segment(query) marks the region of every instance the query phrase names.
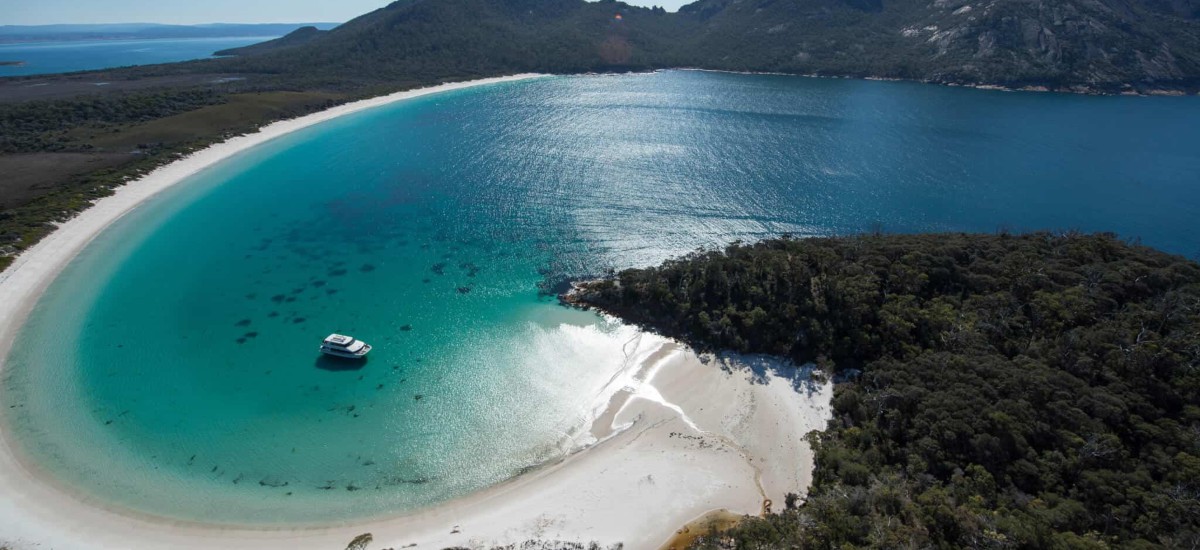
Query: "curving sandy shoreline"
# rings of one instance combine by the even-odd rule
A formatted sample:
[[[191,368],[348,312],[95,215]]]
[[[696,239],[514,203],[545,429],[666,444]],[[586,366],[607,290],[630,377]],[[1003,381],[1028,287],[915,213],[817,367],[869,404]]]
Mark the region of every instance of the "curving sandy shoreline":
[[[758,513],[765,498],[781,504],[785,492],[802,491],[811,481],[812,455],[802,437],[810,430],[823,429],[830,412],[832,384],[811,381],[808,372],[754,357],[702,358],[678,343],[644,332],[627,355],[634,360],[613,376],[612,390],[597,407],[584,450],[504,484],[411,515],[324,529],[244,529],[181,523],[115,510],[81,500],[22,462],[19,453],[0,433],[0,545],[14,548],[228,548],[343,548],[359,534],[372,533],[375,548],[471,546],[539,539],[623,543],[629,549],[656,548],[681,525],[712,510],[726,509],[739,513]],[[153,195],[241,151],[283,135],[343,115],[413,97],[472,86],[539,77],[535,75],[518,75],[426,88],[348,104],[308,116],[269,125],[256,133],[231,139],[160,168],[103,199],[22,254],[0,277],[0,362],[6,357],[19,327],[51,280],[101,231]]]
[[[101,199],[17,257],[8,268],[0,272],[0,360],[7,356],[15,331],[23,322],[29,310],[56,275],[96,236],[112,223],[154,195],[205,169],[215,165],[243,151],[296,131],[346,115],[421,96],[478,86],[547,77],[541,74],[519,74],[432,86],[344,104],[316,113],[267,125],[252,134],[241,135],[211,146],[156,169],[145,176],[116,189],[113,195]]]
[[[596,412],[590,434],[603,438],[564,459],[502,484],[412,515],[323,529],[248,529],[198,525],[132,515],[83,503],[18,469],[9,452],[0,456],[0,544],[14,548],[106,548],[341,549],[357,536],[369,532],[376,542],[370,548],[405,548],[485,547],[535,539],[622,544],[632,550],[659,548],[681,526],[716,509],[742,514],[758,514],[767,498],[778,508],[787,492],[801,491],[811,483],[812,454],[803,438],[808,431],[823,429],[831,410],[832,384],[811,380],[810,371],[755,357],[701,358],[684,345],[644,332],[628,355],[636,359],[613,379],[614,392]]]

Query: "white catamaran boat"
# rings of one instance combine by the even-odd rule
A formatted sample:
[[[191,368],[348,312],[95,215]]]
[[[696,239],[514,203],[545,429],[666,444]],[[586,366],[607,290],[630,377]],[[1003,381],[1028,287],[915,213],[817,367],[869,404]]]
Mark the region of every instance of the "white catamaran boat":
[[[338,357],[359,359],[365,357],[372,347],[364,342],[349,336],[337,334],[330,334],[323,342],[320,347],[320,351],[325,354]]]

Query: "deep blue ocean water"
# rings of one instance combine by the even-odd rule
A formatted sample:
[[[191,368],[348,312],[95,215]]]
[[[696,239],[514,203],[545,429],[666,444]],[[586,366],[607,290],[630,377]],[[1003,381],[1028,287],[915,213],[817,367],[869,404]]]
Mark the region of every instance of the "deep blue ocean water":
[[[0,44],[0,61],[19,61],[25,64],[17,66],[0,66],[0,77],[58,73],[184,61],[209,58],[217,51],[258,43],[277,37],[267,36],[263,37],[229,37],[174,39],[104,40]]]
[[[562,77],[482,87],[421,98],[330,121],[249,151],[155,198],[104,233],[54,282],[25,327],[4,371],[5,416],[25,452],[64,482],[95,498],[154,514],[213,522],[318,522],[408,511],[486,487],[571,449],[609,377],[621,367],[632,330],[558,305],[538,291],[564,279],[654,263],[695,249],[779,235],[847,234],[880,227],[886,231],[1108,230],[1178,254],[1200,255],[1200,102],[1195,98],[1096,97],[970,90],[902,83],[672,71],[646,75]],[[320,360],[315,347],[334,330],[361,337],[377,347],[358,370]]]

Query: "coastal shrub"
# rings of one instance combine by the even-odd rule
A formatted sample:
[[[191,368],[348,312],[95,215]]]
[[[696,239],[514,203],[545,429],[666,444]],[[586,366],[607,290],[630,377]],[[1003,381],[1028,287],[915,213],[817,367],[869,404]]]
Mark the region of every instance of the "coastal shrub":
[[[701,540],[700,548],[898,547],[1007,548],[1193,547],[1200,543],[1200,264],[1103,235],[1037,233],[1026,235],[886,235],[813,239],[780,239],[699,252],[654,268],[621,271],[613,280],[584,285],[577,299],[696,346],[778,354],[800,362],[816,360],[836,376],[833,418],[826,431],[811,437],[817,455],[814,481],[805,504],[762,518],[749,519],[728,532]]]
[[[225,94],[209,89],[176,89],[129,95],[83,97],[66,100],[46,100],[9,103],[0,103],[0,153],[35,152],[57,151],[70,148],[71,130],[86,127],[112,129],[114,125],[144,122],[167,117],[209,105],[221,104],[227,100]]]
[[[370,533],[365,533],[354,537],[345,549],[347,550],[365,550],[373,540],[373,535]]]

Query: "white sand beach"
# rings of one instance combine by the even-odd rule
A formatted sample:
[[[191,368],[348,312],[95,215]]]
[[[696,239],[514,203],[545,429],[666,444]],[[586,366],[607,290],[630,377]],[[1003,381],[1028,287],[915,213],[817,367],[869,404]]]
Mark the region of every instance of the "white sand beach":
[[[178,523],[133,515],[82,502],[40,480],[5,452],[0,458],[0,528],[5,535],[0,541],[15,548],[206,548],[245,549],[344,548],[355,537],[370,532],[374,541],[370,548],[405,548],[486,547],[535,539],[622,544],[629,549],[658,549],[679,527],[715,509],[757,516],[768,499],[779,509],[787,492],[802,492],[811,483],[812,453],[803,438],[808,431],[824,429],[830,413],[832,383],[812,381],[810,371],[763,358],[702,358],[683,345],[645,333],[637,345],[644,359],[613,380],[617,390],[598,412],[590,431],[598,439],[562,460],[495,487],[415,514],[331,528],[254,530]]]
[[[758,515],[767,499],[781,508],[786,492],[803,492],[811,480],[813,457],[803,435],[824,428],[830,414],[832,383],[814,381],[811,371],[759,357],[701,357],[682,344],[643,332],[626,356],[637,357],[617,373],[595,408],[594,420],[579,435],[580,448],[563,459],[495,487],[414,514],[326,528],[235,528],[178,522],[115,509],[84,499],[24,461],[7,436],[0,439],[0,547],[49,549],[276,548],[342,549],[359,534],[371,533],[371,548],[484,547],[536,539],[623,544],[633,550],[658,548],[683,524],[714,510]],[[254,134],[238,137],[179,160],[117,190],[24,253],[0,278],[0,360],[5,357],[22,322],[54,276],[101,231],[151,196],[239,152],[285,134],[343,115],[417,96],[476,85],[538,77],[532,74],[431,87],[349,104],[301,118],[272,124]]]

